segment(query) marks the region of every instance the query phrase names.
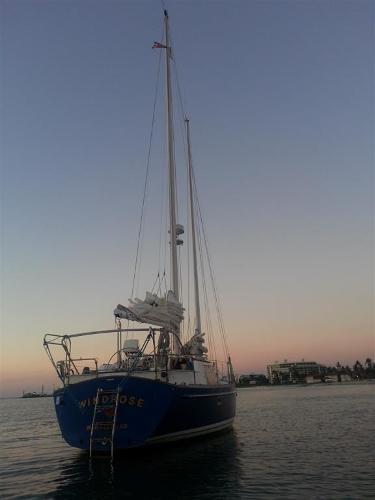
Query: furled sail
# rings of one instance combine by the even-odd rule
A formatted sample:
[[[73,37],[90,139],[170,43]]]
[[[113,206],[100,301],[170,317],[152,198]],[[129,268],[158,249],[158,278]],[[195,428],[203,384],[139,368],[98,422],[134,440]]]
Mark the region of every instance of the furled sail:
[[[114,311],[115,316],[121,318],[150,324],[160,326],[172,331],[178,330],[183,317],[183,313],[184,309],[182,305],[176,298],[174,293],[170,290],[165,297],[160,297],[150,292],[146,292],[146,296],[144,300],[136,298],[134,300],[130,299],[128,307],[119,304]]]
[[[205,341],[204,337],[206,333],[199,333],[199,331],[195,333],[195,334],[190,340],[183,345],[182,350],[183,353],[186,354],[198,356],[202,356],[206,354],[209,350],[203,345]]]

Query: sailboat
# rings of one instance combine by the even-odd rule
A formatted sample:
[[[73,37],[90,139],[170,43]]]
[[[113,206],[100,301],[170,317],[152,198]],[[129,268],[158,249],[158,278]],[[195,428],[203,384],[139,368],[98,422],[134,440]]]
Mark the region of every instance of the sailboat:
[[[177,223],[177,197],[174,150],[171,69],[171,48],[168,13],[164,10],[164,32],[163,43],[155,42],[153,47],[164,51],[166,72],[166,95],[169,228],[168,233],[170,252],[170,288],[164,295],[148,291],[144,300],[132,299],[127,306],[120,304],[114,309],[115,329],[58,335],[50,334],[44,335],[44,348],[63,385],[53,393],[56,414],[63,438],[71,446],[89,451],[91,456],[98,451],[112,454],[118,450],[201,436],[228,429],[232,426],[235,415],[236,399],[234,374],[229,353],[222,364],[209,356],[202,327],[198,262],[195,182],[192,161],[189,119],[185,118],[187,153],[190,233],[193,260],[195,321],[193,331],[187,341],[182,342],[181,327],[184,317],[184,307],[180,294],[178,248],[182,243],[183,226]],[[100,336],[114,341],[114,353],[107,363],[99,365],[98,358],[80,357],[75,359],[71,348],[77,338]],[[56,361],[56,349],[62,349],[64,359]],[[220,315],[222,341],[224,334],[222,320]]]

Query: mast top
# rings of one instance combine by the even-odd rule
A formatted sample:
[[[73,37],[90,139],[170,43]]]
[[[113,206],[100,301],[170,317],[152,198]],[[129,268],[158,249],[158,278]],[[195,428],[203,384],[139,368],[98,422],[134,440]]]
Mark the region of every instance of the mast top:
[[[166,9],[164,9],[164,16],[167,17],[168,17],[168,13]]]

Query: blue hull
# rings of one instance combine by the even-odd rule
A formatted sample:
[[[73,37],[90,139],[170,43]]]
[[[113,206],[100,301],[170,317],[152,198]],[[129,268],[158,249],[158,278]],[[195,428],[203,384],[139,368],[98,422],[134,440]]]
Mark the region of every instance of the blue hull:
[[[80,382],[54,392],[54,397],[56,413],[63,437],[69,445],[86,450],[90,448],[90,432],[93,419],[97,388],[116,391],[120,384],[120,390],[114,438],[114,449],[126,449],[159,442],[186,438],[219,430],[231,426],[235,413],[236,397],[234,385],[182,386],[134,377],[109,377]],[[95,443],[92,448],[98,451],[103,450],[103,446]],[[108,422],[112,417],[108,411]]]

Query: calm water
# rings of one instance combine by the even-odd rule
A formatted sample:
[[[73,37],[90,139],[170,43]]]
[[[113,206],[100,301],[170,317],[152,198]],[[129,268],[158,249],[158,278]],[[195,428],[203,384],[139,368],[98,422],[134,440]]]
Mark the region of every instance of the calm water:
[[[352,384],[348,385],[322,385],[310,387],[270,387],[238,390],[238,410],[234,431],[199,441],[124,453],[116,459],[112,467],[107,459],[96,459],[90,464],[87,454],[68,447],[61,438],[55,418],[52,398],[21,400],[0,400],[1,422],[1,475],[0,498],[87,498],[92,499],[117,498],[180,499],[335,498],[356,499],[375,498],[375,476],[374,453],[375,448],[374,409],[375,384]]]

